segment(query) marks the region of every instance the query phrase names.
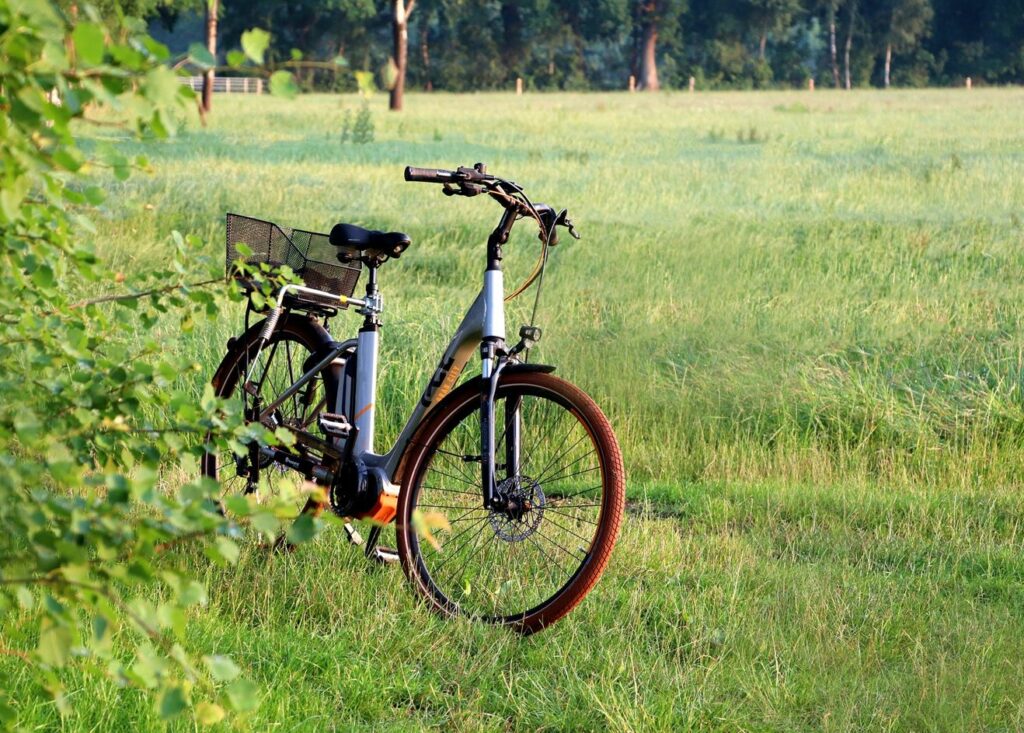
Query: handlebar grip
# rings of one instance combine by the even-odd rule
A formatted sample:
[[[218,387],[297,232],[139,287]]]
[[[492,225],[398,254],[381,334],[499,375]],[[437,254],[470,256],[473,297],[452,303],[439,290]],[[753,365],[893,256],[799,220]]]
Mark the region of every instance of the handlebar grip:
[[[418,168],[410,166],[406,166],[404,173],[404,177],[406,181],[415,182],[444,183],[455,182],[457,179],[454,173],[446,170]]]

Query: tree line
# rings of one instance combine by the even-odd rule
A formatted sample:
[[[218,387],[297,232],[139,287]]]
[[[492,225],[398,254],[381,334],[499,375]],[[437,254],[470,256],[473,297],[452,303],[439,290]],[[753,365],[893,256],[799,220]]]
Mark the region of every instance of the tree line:
[[[463,91],[508,88],[519,78],[534,89],[622,89],[631,74],[641,89],[686,87],[691,76],[699,88],[755,88],[805,86],[812,78],[819,87],[959,85],[968,76],[976,83],[1002,84],[1024,82],[1024,0],[526,0],[289,0],[220,0],[219,23],[222,47],[236,45],[242,31],[257,25],[273,33],[272,51],[285,58],[294,47],[308,54],[343,55],[352,67],[372,70],[412,89]],[[170,1],[149,8],[154,24],[171,33],[184,31],[192,4]],[[349,77],[311,72],[299,80],[308,87],[324,89],[353,83]]]
[[[520,78],[527,89],[554,90],[624,89],[632,76],[638,89],[686,88],[691,82],[700,89],[800,88],[812,81],[819,87],[958,86],[970,77],[974,83],[1007,84],[1024,82],[1024,0],[288,0],[95,0],[88,4],[109,17],[135,16],[149,21],[149,32],[179,52],[198,41],[222,50],[237,49],[243,32],[256,27],[272,33],[268,59],[311,58],[345,58],[349,70],[374,71],[379,85],[391,88],[392,108],[400,108],[403,89],[462,91],[508,89]],[[355,76],[338,68],[319,69],[310,64],[296,78],[305,89],[349,91],[356,87]],[[78,5],[78,0],[57,0],[63,5]]]

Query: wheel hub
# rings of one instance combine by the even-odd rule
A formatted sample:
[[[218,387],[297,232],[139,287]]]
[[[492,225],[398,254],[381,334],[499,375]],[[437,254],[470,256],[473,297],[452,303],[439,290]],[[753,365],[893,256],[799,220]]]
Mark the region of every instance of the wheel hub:
[[[540,525],[546,504],[546,498],[539,483],[524,475],[506,478],[497,487],[498,497],[488,519],[496,535],[507,542],[518,542],[524,540],[536,532]]]

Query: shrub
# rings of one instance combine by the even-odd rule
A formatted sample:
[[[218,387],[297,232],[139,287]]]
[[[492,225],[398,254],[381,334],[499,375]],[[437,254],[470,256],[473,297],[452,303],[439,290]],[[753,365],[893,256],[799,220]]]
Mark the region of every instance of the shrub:
[[[63,692],[61,667],[76,663],[152,693],[164,718],[192,709],[201,724],[255,704],[255,690],[230,660],[213,655],[196,661],[184,648],[185,609],[205,602],[205,588],[178,568],[169,549],[195,542],[213,563],[233,563],[240,529],[220,514],[212,486],[198,479],[169,486],[168,475],[197,475],[195,460],[205,442],[270,438],[251,434],[207,391],[200,400],[181,380],[199,367],[172,357],[150,332],[161,317],[179,312],[185,329],[196,314],[216,317],[218,300],[214,293],[182,282],[199,255],[199,241],[174,234],[166,259],[136,281],[108,269],[85,242],[89,210],[103,201],[103,192],[89,182],[89,170],[108,167],[120,180],[149,164],[142,158],[129,159],[109,145],[80,146],[76,132],[91,125],[116,125],[143,137],[166,137],[180,122],[195,98],[168,67],[168,49],[137,30],[143,26],[129,19],[109,30],[86,5],[79,8],[77,25],[55,5],[38,0],[0,0],[0,290],[0,509],[0,650],[5,664],[24,663],[65,715],[71,704]],[[0,723],[13,724],[19,711],[0,689]],[[115,288],[121,295],[86,301],[84,295]]]

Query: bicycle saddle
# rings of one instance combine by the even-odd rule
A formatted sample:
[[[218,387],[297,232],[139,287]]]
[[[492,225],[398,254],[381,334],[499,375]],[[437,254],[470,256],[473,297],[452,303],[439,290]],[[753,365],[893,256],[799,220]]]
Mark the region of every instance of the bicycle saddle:
[[[340,223],[334,226],[329,236],[329,240],[332,245],[339,247],[345,247],[362,251],[369,251],[393,258],[398,258],[401,254],[411,243],[411,239],[407,234],[399,232],[384,232],[373,230],[369,230],[350,224]]]

